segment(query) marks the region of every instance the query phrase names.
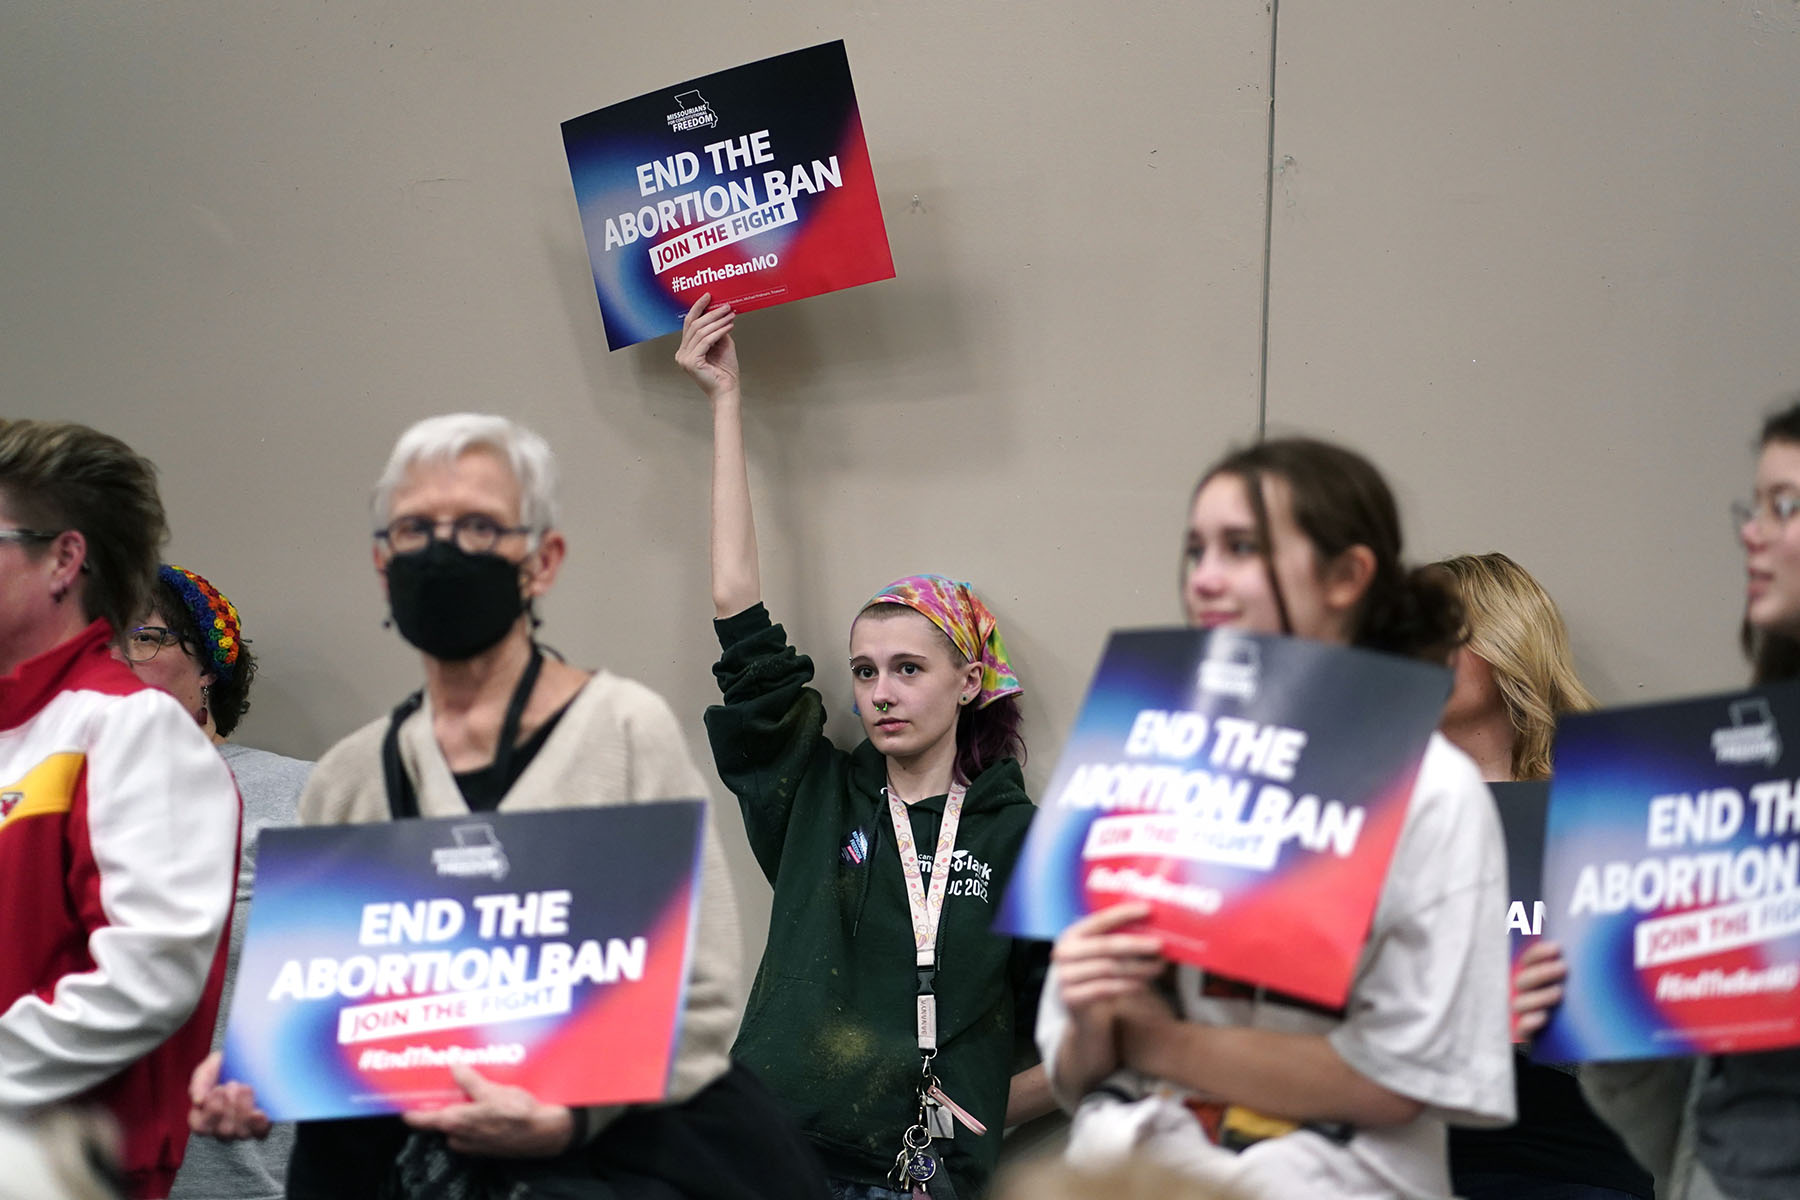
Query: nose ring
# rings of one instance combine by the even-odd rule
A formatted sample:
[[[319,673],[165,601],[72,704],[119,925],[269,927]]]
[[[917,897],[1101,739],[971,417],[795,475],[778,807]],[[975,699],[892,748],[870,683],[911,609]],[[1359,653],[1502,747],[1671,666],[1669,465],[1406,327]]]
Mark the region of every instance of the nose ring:
[[[885,713],[890,708],[890,703],[885,702],[875,704],[878,712]]]

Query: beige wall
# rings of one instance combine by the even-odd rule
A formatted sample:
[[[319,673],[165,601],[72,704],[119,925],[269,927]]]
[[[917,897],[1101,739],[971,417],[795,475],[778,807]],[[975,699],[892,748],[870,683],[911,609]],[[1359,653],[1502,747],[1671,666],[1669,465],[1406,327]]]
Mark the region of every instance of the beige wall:
[[[1566,609],[1582,673],[1604,701],[1645,700],[1733,685],[1745,677],[1733,640],[1742,602],[1742,562],[1726,506],[1747,489],[1759,417],[1800,384],[1794,329],[1800,316],[1800,6],[1792,0],[1587,0],[1512,4],[1392,0],[1373,6],[1282,0],[1280,21],[1269,378],[1271,426],[1319,429],[1361,445],[1390,467],[1408,513],[1414,552],[1429,556],[1503,548],[1540,576]]]
[[[562,456],[572,560],[548,609],[547,639],[575,659],[642,678],[671,698],[703,755],[698,715],[713,693],[705,544],[708,427],[703,403],[671,365],[671,341],[606,353],[558,131],[561,119],[692,75],[842,35],[847,40],[899,275],[896,280],[747,317],[739,327],[752,404],[750,438],[770,604],[824,667],[828,701],[848,707],[841,657],[847,622],[861,598],[896,574],[930,569],[975,579],[999,613],[1029,689],[1034,781],[1046,776],[1107,627],[1175,620],[1174,557],[1185,494],[1200,466],[1259,424],[1271,14],[1266,3],[1014,4],[314,4],[13,0],[0,15],[0,345],[9,414],[79,418],[122,435],[160,462],[176,533],[170,553],[232,594],[265,665],[243,740],[309,757],[416,686],[415,661],[378,623],[383,613],[367,558],[366,490],[395,434],[418,415],[461,407],[509,411],[550,435]],[[1673,695],[1740,677],[1729,643],[1739,585],[1723,504],[1745,484],[1754,416],[1799,380],[1792,334],[1800,293],[1792,215],[1800,188],[1800,12],[1791,0],[1469,4],[1284,0],[1279,11],[1267,406],[1272,427],[1326,431],[1368,448],[1402,491],[1420,554],[1505,547],[1543,575],[1569,609],[1583,666],[1606,699]],[[744,870],[753,929],[762,893]]]

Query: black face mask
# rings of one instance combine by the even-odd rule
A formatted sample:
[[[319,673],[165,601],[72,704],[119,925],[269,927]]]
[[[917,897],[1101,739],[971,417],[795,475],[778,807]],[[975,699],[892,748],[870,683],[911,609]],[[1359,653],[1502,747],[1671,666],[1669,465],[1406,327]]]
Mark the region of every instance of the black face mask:
[[[386,568],[392,618],[404,640],[426,654],[443,661],[463,661],[495,646],[513,626],[527,605],[520,588],[518,564],[492,553],[468,554],[449,541],[437,540],[420,551],[391,557]]]

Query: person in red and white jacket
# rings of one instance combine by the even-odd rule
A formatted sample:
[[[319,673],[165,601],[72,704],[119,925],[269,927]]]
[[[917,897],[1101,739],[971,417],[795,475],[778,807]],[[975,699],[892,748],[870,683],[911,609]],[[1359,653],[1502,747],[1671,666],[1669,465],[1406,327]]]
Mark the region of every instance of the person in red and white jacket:
[[[0,915],[0,1107],[24,1108],[71,1102],[104,1106],[122,1126],[124,1170],[132,1197],[164,1198],[185,1151],[188,1074],[206,1053],[217,1014],[237,862],[240,804],[228,770],[193,718],[173,696],[142,683],[112,652],[115,632],[146,607],[166,527],[151,465],[117,440],[77,424],[0,420]]]

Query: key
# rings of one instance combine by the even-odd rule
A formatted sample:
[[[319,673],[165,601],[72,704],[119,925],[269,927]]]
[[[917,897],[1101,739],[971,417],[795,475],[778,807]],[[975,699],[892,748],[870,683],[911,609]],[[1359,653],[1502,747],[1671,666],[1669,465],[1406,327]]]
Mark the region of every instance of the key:
[[[903,1148],[898,1154],[888,1177],[890,1183],[895,1189],[903,1191],[919,1186],[912,1177],[912,1164],[916,1151],[910,1148]]]

